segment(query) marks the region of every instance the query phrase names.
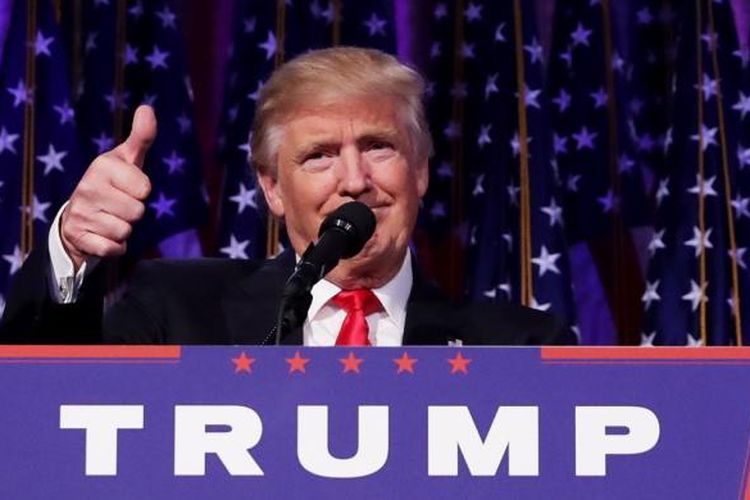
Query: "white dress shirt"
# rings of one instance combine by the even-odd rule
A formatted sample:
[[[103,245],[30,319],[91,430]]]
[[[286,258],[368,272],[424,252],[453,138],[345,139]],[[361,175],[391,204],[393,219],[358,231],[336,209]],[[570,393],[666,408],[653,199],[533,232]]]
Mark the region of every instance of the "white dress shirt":
[[[383,286],[372,290],[383,306],[382,311],[368,315],[366,319],[369,327],[369,341],[374,346],[398,346],[402,345],[406,314],[406,306],[413,282],[411,258],[410,252],[406,251],[401,268],[391,280]],[[318,282],[311,290],[312,300],[303,329],[303,343],[307,346],[334,346],[347,312],[329,301],[342,289],[336,285],[324,279]]]
[[[406,306],[413,282],[410,251],[406,251],[402,265],[397,274],[384,286],[372,290],[383,306],[383,310],[365,317],[369,327],[369,341],[374,346],[398,346],[402,344],[406,315]],[[59,209],[51,226],[48,239],[48,244],[50,259],[50,293],[54,302],[66,304],[76,302],[80,288],[86,275],[91,272],[100,260],[93,257],[87,258],[79,270],[75,272],[73,262],[64,249],[59,232],[60,217],[67,203]],[[318,282],[311,290],[312,300],[303,329],[303,341],[305,346],[333,346],[347,313],[334,304],[328,302],[342,289],[325,279]]]

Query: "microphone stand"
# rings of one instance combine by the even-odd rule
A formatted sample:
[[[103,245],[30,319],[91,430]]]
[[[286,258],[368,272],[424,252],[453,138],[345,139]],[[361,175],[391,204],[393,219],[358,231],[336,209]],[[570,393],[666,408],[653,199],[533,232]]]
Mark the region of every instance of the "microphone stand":
[[[284,287],[280,301],[276,325],[267,338],[268,340],[275,333],[275,344],[280,346],[282,338],[302,328],[312,300],[311,290],[312,284],[320,280],[322,272],[305,260],[315,246],[312,242],[306,250],[296,268]]]

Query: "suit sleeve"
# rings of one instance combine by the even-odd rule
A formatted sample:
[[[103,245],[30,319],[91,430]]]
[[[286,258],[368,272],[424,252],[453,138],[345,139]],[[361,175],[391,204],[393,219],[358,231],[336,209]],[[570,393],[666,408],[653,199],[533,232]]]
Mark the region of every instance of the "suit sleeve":
[[[102,309],[104,286],[102,268],[98,269],[87,277],[79,293],[78,300],[72,304],[57,304],[50,295],[49,256],[47,244],[37,246],[31,253],[13,281],[4,314],[0,323],[0,342],[5,343],[32,344],[89,344],[100,343],[102,339]]]

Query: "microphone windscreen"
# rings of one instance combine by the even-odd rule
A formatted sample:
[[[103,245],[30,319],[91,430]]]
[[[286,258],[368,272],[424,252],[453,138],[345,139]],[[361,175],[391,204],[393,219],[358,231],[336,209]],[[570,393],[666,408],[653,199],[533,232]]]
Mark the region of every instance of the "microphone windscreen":
[[[376,224],[376,219],[372,211],[368,206],[361,202],[356,201],[352,201],[344,204],[339,207],[326,218],[321,225],[319,232],[319,237],[327,230],[334,228],[341,231],[347,235],[347,243],[342,258],[348,258],[353,256],[360,252],[364,245],[372,236],[374,232]]]

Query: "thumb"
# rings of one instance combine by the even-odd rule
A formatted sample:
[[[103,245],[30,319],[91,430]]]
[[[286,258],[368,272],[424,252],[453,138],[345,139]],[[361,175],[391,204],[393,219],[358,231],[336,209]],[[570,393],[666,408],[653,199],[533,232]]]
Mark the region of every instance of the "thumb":
[[[156,137],[157,131],[157,123],[153,108],[147,105],[141,105],[136,110],[134,115],[130,134],[126,140],[116,148],[114,152],[124,160],[137,166],[142,169],[146,153]]]

